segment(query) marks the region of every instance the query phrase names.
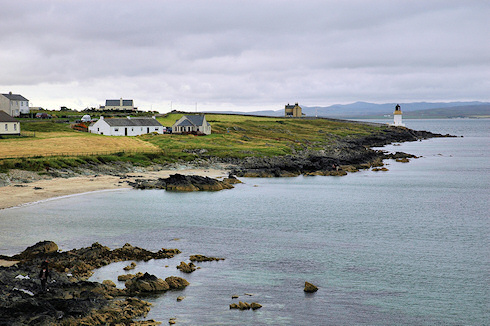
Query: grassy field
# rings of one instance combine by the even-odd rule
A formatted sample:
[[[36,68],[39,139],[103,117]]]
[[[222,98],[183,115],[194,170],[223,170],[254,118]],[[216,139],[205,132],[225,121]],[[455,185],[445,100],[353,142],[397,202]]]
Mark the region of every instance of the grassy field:
[[[161,136],[145,135],[140,138],[165,150],[167,155],[174,157],[192,156],[184,153],[203,149],[208,150],[207,155],[221,157],[272,156],[289,154],[296,150],[310,149],[317,150],[333,144],[339,139],[347,137],[366,136],[381,128],[368,125],[342,122],[323,119],[300,119],[259,117],[236,115],[207,114],[206,118],[212,127],[212,134],[208,136],[180,135],[167,135]],[[158,119],[164,125],[171,125],[183,114],[170,114],[163,118]]]
[[[134,137],[111,137],[74,131],[66,124],[43,121],[39,122],[21,122],[21,129],[35,132],[35,137],[0,139],[0,157],[23,156],[36,156],[37,163],[30,162],[29,166],[39,167],[44,165],[43,156],[70,156],[74,159],[98,154],[102,160],[129,160],[143,162],[151,161],[166,162],[174,162],[178,160],[193,160],[200,153],[206,156],[242,158],[249,156],[280,156],[306,149],[317,150],[332,146],[340,139],[361,137],[368,135],[384,127],[319,119],[298,119],[216,114],[206,114],[206,118],[212,127],[212,134],[205,136],[167,134],[163,135],[151,134]],[[174,113],[158,118],[159,122],[166,126],[170,126],[183,115]],[[120,153],[124,151],[154,152],[158,154],[137,157]],[[3,162],[4,168],[14,166],[22,167],[26,159],[20,159],[16,161]],[[47,165],[56,165],[55,159],[50,158]],[[111,155],[107,156],[107,152],[120,152],[117,156]],[[61,164],[70,165],[65,157]]]

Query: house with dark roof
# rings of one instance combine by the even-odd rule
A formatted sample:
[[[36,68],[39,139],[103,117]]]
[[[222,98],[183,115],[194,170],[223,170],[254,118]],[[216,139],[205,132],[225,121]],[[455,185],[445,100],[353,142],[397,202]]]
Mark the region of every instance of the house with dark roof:
[[[24,114],[29,114],[29,100],[21,95],[17,94],[12,94],[12,91],[7,94],[0,94],[0,111],[4,111],[12,117],[19,117],[21,113]]]
[[[302,108],[297,104],[299,103],[295,103],[295,105],[290,105],[289,102],[286,106],[285,104],[285,117],[297,117],[299,118],[305,115],[305,114],[302,113]]]
[[[103,135],[116,136],[136,136],[155,132],[160,134],[164,134],[164,127],[157,121],[155,117],[149,118],[137,118],[133,117],[121,118],[109,118],[105,119],[102,115],[99,120],[91,124],[88,128],[89,132]]]
[[[211,134],[211,126],[206,120],[205,115],[184,115],[173,124],[172,129],[172,133],[190,133],[194,132],[198,133],[202,133],[207,135]]]
[[[20,135],[20,122],[16,119],[12,117],[8,114],[3,111],[0,111],[0,135]]]
[[[108,110],[127,111],[134,111],[137,109],[134,107],[134,103],[132,99],[124,99],[120,98],[119,100],[106,100],[105,105],[106,106],[100,106],[99,110]]]

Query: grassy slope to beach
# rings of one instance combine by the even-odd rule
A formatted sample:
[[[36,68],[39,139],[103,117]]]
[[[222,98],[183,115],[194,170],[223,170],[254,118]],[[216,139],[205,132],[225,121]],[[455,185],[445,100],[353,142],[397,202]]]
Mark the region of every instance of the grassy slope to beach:
[[[335,146],[338,141],[365,137],[382,132],[387,126],[365,124],[352,122],[321,119],[299,119],[260,117],[238,115],[206,114],[206,118],[212,127],[212,134],[205,136],[165,134],[166,135],[151,134],[134,137],[113,137],[72,131],[69,125],[49,122],[21,122],[22,130],[35,131],[35,137],[0,139],[0,170],[7,170],[13,168],[40,171],[48,167],[56,168],[74,166],[87,163],[118,161],[129,161],[133,163],[145,165],[153,163],[169,163],[181,160],[188,161],[195,159],[199,155],[208,157],[231,158],[241,158],[250,156],[263,157],[281,156],[303,150],[317,150]],[[170,126],[183,115],[173,113],[157,119],[165,126]],[[14,155],[27,157],[1,160],[1,157]],[[123,151],[138,151],[146,153],[131,154]]]
[[[162,137],[150,135],[141,136],[141,138],[163,149],[168,157],[185,159],[193,158],[195,152],[205,150],[206,156],[243,158],[249,156],[278,156],[290,154],[296,151],[308,149],[319,150],[329,145],[334,146],[337,140],[348,138],[364,137],[381,131],[384,126],[376,126],[352,122],[321,119],[300,119],[261,117],[239,115],[207,114],[206,118],[212,127],[212,134],[207,136],[179,135],[169,135]],[[165,118],[159,119],[162,124],[170,125],[183,114],[168,114]]]

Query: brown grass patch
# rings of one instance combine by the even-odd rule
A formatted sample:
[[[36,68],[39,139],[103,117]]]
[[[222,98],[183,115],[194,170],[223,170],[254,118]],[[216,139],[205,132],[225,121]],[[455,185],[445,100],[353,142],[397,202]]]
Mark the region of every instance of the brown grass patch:
[[[40,133],[36,133],[36,138],[12,139],[8,139],[0,140],[0,157],[7,157],[16,156],[20,157],[33,156],[62,155],[80,155],[90,153],[96,154],[100,153],[124,151],[155,151],[159,150],[156,146],[134,137],[112,137],[89,134],[81,134],[56,132],[54,133]]]

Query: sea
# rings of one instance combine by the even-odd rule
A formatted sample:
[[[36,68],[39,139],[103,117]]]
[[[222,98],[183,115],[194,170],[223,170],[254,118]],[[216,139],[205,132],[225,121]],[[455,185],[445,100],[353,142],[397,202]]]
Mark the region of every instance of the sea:
[[[390,152],[401,151],[419,156],[408,163],[386,160],[387,172],[366,170],[341,177],[319,176],[284,178],[245,178],[234,189],[217,192],[178,193],[161,190],[112,190],[65,197],[0,211],[0,254],[9,255],[17,253],[39,241],[52,239],[63,251],[88,246],[96,242],[114,249],[127,243],[155,251],[161,248],[178,248],[183,252],[172,259],[138,262],[133,272],[147,272],[162,278],[173,276],[185,277],[191,284],[184,290],[144,298],[154,305],[146,318],[166,322],[173,317],[178,325],[490,325],[490,119],[449,119],[444,120],[404,120],[409,128],[459,136],[455,138],[439,138],[389,145],[380,149]],[[109,279],[124,287],[116,278],[130,262],[119,262],[97,269],[90,280],[97,281]],[[189,256],[195,254],[226,258],[221,261],[195,263],[201,268],[190,274],[184,274],[175,268],[182,261],[189,262]],[[229,305],[240,301],[262,304],[262,309],[241,311],[229,309]],[[320,288],[314,293],[304,293],[306,280]],[[177,296],[185,296],[179,303]]]

